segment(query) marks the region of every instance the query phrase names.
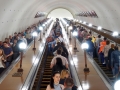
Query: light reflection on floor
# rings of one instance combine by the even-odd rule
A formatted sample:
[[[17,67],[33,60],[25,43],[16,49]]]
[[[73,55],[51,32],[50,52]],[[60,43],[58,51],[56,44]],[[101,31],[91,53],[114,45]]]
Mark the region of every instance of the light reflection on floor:
[[[82,86],[84,90],[89,90],[89,86],[90,88],[88,81],[82,81]]]
[[[73,51],[72,50],[72,45],[69,45],[69,50],[71,53],[71,55]]]
[[[32,62],[33,64],[36,58],[35,54],[32,59]]]
[[[78,65],[78,59],[76,55],[73,55],[73,61],[76,66]]]

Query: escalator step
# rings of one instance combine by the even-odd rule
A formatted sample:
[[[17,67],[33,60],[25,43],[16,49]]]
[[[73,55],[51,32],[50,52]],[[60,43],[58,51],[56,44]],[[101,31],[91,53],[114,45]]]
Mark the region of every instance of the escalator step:
[[[46,90],[47,86],[48,85],[44,86],[39,87],[41,88],[45,88]],[[41,90],[42,89],[40,89],[40,90]]]
[[[46,85],[44,86],[46,86],[51,83],[47,82],[43,82],[41,83]],[[41,86],[43,86],[42,84]]]
[[[51,61],[49,61],[45,63],[49,63],[50,65]]]
[[[46,66],[45,69],[49,69],[50,67],[51,66]]]
[[[113,77],[113,75],[111,74],[107,74],[108,77]]]
[[[44,76],[51,76],[51,74],[47,75],[44,74]]]
[[[36,85],[34,85],[33,87],[35,90],[36,86]]]
[[[51,78],[51,76],[43,76],[43,78]]]
[[[111,77],[108,78],[113,82],[115,81],[115,78]]]
[[[50,83],[51,76],[52,70],[50,67],[51,60],[53,59],[53,56],[47,56],[47,59],[45,65],[43,74],[41,83],[40,88],[40,90],[46,90],[47,85]],[[41,74],[41,69],[44,67],[42,67],[44,64],[45,63],[41,63],[39,70],[38,70],[36,78],[34,82],[33,89],[31,90],[35,90],[37,86],[38,81]],[[44,58],[42,61],[43,62]]]
[[[45,68],[48,67],[46,68],[50,68],[50,64],[48,65],[46,65]]]
[[[48,84],[41,84],[41,87],[45,87],[46,88]]]
[[[50,64],[52,62],[50,61],[45,62]]]
[[[42,83],[50,83],[50,81],[42,81]]]
[[[40,90],[46,90],[46,88],[40,88]]]
[[[36,90],[36,88],[32,87],[32,90]]]
[[[51,72],[44,72],[44,74],[49,75],[50,74],[51,76]]]
[[[50,61],[54,58],[47,58],[47,61]]]
[[[46,63],[46,67],[48,65],[49,67],[51,63]]]
[[[48,62],[46,62],[46,64],[50,64],[52,62],[50,61]]]
[[[51,78],[44,78],[41,80],[48,81],[49,83],[50,79]]]
[[[113,78],[113,76],[112,71],[111,71],[107,69],[106,68],[106,64],[99,63],[99,62],[98,58],[94,58],[95,61],[104,72],[108,77],[113,84],[115,80],[115,78]]]
[[[46,90],[46,88],[40,88],[40,90]]]
[[[52,60],[54,58],[52,57],[47,57],[47,60]]]
[[[52,70],[50,67],[48,68],[43,69],[45,70]]]
[[[52,72],[52,70],[45,70],[45,72]]]
[[[109,70],[105,69],[101,69],[106,72]]]
[[[53,56],[49,56],[46,58],[53,58]]]
[[[39,78],[35,78],[35,81],[39,80],[37,79]]]
[[[113,74],[112,71],[106,71],[107,74]]]

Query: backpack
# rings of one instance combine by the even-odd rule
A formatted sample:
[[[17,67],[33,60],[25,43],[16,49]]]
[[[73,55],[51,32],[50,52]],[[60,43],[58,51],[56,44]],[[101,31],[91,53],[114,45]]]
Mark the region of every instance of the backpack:
[[[66,68],[63,64],[63,68],[58,67],[60,66],[54,65],[52,69],[52,72],[59,71],[60,73],[63,69],[67,69]]]

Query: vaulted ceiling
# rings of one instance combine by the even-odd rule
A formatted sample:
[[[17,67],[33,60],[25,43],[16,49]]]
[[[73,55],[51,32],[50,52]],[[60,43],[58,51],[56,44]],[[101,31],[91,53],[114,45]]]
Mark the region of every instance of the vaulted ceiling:
[[[26,28],[34,23],[38,22],[40,20],[44,18],[42,17],[38,18],[34,18],[35,14],[39,11],[47,12],[48,13],[54,9],[57,8],[64,8],[70,11],[74,16],[74,18],[85,21],[89,23],[89,22],[95,25],[99,25],[105,28],[114,31],[112,30],[119,31],[120,33],[119,27],[120,29],[120,10],[119,12],[120,4],[120,0],[0,0],[0,36],[0,40],[3,40],[3,38],[9,35],[14,33],[16,31],[20,31],[26,29]],[[90,10],[94,10],[97,14],[99,18],[83,17],[79,17],[74,15],[82,11],[92,11]]]

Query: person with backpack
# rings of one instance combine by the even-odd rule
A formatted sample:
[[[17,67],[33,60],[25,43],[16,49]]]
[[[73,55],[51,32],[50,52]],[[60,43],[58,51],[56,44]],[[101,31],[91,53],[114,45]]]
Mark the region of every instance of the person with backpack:
[[[59,49],[60,51],[61,49],[62,54],[61,55],[67,58],[68,58],[68,52],[66,48],[64,43],[62,42],[57,42],[57,45],[54,47],[53,52],[57,52],[55,51]]]
[[[58,49],[57,51],[57,55],[52,59],[51,63],[50,68],[53,68],[54,65],[56,65],[57,59],[55,58],[61,58],[63,66],[64,65],[67,69],[68,67],[68,63],[67,59],[63,56],[60,54],[62,53],[61,50]]]
[[[62,62],[61,58],[56,58],[56,65],[53,66],[52,71],[52,72],[59,71],[61,73],[62,70],[67,68],[62,64]]]

